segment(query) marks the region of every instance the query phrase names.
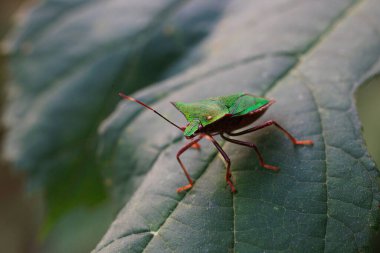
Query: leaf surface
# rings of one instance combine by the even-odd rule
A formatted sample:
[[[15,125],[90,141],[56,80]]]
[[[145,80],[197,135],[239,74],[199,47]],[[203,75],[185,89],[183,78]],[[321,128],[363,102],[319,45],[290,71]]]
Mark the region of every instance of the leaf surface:
[[[276,99],[276,103],[259,122],[274,119],[300,139],[313,139],[313,147],[294,147],[290,141],[273,127],[247,135],[243,139],[257,144],[267,163],[281,167],[281,171],[274,173],[260,168],[255,153],[247,148],[228,143],[222,144],[232,161],[233,177],[238,194],[231,194],[225,183],[225,166],[210,143],[203,142],[201,151],[190,150],[182,158],[196,183],[187,193],[177,194],[175,189],[188,183],[175,157],[176,153],[185,142],[180,132],[152,113],[130,102],[120,104],[117,110],[102,126],[102,154],[106,161],[105,170],[117,201],[124,206],[94,252],[364,252],[371,251],[371,241],[378,222],[379,189],[376,180],[378,172],[368,154],[363,141],[353,98],[354,89],[380,71],[380,6],[376,0],[360,1],[337,0],[327,2],[315,1],[236,1],[227,8],[220,22],[199,50],[204,59],[184,73],[134,95],[176,122],[186,123],[168,101],[190,102],[204,98],[240,92],[247,92]]]

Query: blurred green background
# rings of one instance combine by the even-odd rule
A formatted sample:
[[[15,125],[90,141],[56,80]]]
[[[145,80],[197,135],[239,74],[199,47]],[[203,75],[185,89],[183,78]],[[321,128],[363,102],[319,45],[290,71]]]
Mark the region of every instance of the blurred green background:
[[[15,174],[1,156],[0,161],[0,245],[3,245],[2,252],[36,252],[38,247],[36,232],[39,228],[41,222],[42,210],[42,206],[38,192],[32,196],[26,193],[25,188],[25,180],[23,175]],[[14,19],[14,15],[21,5],[24,0],[4,0],[0,2],[0,40],[3,40],[10,28]],[[0,91],[2,95],[0,98],[0,110],[3,111],[3,106],[5,98],[5,89],[4,84],[7,77],[6,66],[6,60],[2,53],[0,56]],[[0,139],[2,143],[5,130],[2,124],[0,127]]]
[[[82,223],[80,227],[84,230],[82,234],[90,235],[89,237],[94,240],[77,247],[84,251],[92,248],[104,233],[108,224],[112,219],[112,211],[107,203],[95,210],[87,210],[81,209],[71,212],[63,218],[49,236],[44,241],[40,240],[39,231],[40,231],[43,214],[43,204],[41,196],[37,191],[32,194],[26,192],[24,176],[11,170],[10,166],[5,160],[0,160],[0,243],[2,252],[12,253],[49,251],[52,246],[57,252],[59,248],[64,252],[65,246],[58,244],[63,243],[67,244],[88,241],[88,238],[75,238],[68,232],[71,227],[79,223],[71,224],[75,220]],[[378,77],[361,86],[356,95],[358,113],[363,126],[363,133],[370,153],[378,165],[380,162],[380,119],[380,78]],[[20,7],[23,1],[21,0],[2,0],[0,3],[0,40],[4,38],[12,26],[15,14],[21,15]],[[2,54],[0,57],[0,90],[2,95],[0,98],[0,108],[3,109],[6,88],[4,81],[8,79],[6,70],[7,60]],[[29,5],[33,4],[33,1],[24,1],[22,8],[27,9]],[[0,141],[2,141],[5,131],[4,127],[0,127]]]
[[[44,213],[44,206],[42,193],[37,191],[31,192],[27,192],[25,175],[19,172],[15,172],[10,165],[3,159],[2,152],[3,140],[6,130],[2,124],[0,124],[0,210],[0,243],[1,247],[0,252],[13,253],[56,252],[67,252],[68,247],[76,252],[89,252],[96,244],[104,233],[112,219],[113,215],[110,206],[107,202],[102,204],[94,209],[84,209],[79,208],[71,211],[64,217],[56,225],[46,238],[41,235]],[[3,40],[12,28],[16,20],[23,17],[25,11],[35,4],[36,1],[30,0],[2,0],[0,3],[0,39],[2,47],[4,42]],[[9,73],[7,70],[7,60],[1,49],[0,58],[0,98],[0,112],[3,112],[6,90],[5,84],[9,77]],[[71,230],[73,226],[78,226],[79,231],[73,234]],[[80,237],[80,235],[86,235],[86,237]]]

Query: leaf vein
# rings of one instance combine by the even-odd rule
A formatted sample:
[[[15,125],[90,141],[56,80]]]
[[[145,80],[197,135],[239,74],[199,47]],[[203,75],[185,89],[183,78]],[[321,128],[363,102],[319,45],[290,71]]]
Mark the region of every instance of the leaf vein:
[[[103,245],[98,249],[95,251],[100,252],[102,250],[103,250],[109,246],[116,241],[120,240],[121,239],[127,238],[127,237],[135,235],[139,235],[143,234],[148,233],[148,234],[152,232],[150,231],[140,231],[142,232],[137,232],[127,233],[120,236],[114,239],[113,239],[107,243]]]
[[[308,82],[304,82],[304,86],[309,90],[311,96],[311,100],[314,104],[317,110],[318,114],[318,122],[320,122],[321,134],[322,141],[324,145],[324,161],[323,159],[324,165],[324,183],[326,187],[325,189],[326,203],[326,221],[324,226],[325,228],[323,242],[324,240],[324,247],[323,252],[326,252],[326,242],[327,228],[329,216],[328,194],[328,173],[327,168],[328,170],[327,159],[327,155],[326,146],[327,148],[326,140],[324,134],[324,126],[322,122],[322,118],[319,106],[317,102],[316,98],[312,89],[307,83]],[[304,78],[304,76],[299,75],[299,76]]]

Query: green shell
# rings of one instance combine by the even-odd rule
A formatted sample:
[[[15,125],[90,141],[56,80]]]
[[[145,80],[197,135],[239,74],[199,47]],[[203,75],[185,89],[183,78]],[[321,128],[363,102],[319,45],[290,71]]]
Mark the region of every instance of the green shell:
[[[176,102],[171,102],[185,117],[189,123],[184,132],[184,136],[191,136],[198,130],[199,126],[206,126],[222,118],[227,114],[232,114],[232,116],[240,116],[258,109],[268,103],[270,103],[268,99],[244,93],[231,94],[233,95],[214,97],[199,101],[190,103]]]

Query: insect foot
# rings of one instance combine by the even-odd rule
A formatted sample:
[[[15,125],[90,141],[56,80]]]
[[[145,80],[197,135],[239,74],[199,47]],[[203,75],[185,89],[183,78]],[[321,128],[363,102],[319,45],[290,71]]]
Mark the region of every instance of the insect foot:
[[[297,145],[312,145],[315,143],[311,140],[296,140],[294,144]]]
[[[193,144],[192,144],[191,148],[200,150],[201,149],[201,145],[197,142]]]
[[[232,193],[236,193],[237,192],[235,187],[234,186],[234,185],[231,180],[232,176],[232,174],[228,171],[226,174],[226,181],[230,188]]]
[[[266,169],[268,169],[274,171],[278,171],[281,169],[279,167],[266,164],[262,164],[260,165]]]
[[[237,191],[230,179],[226,180],[227,183],[230,187],[232,193],[236,193]]]
[[[182,187],[180,187],[177,189],[177,193],[182,193],[180,192],[186,191],[192,188],[193,184],[189,184]]]

